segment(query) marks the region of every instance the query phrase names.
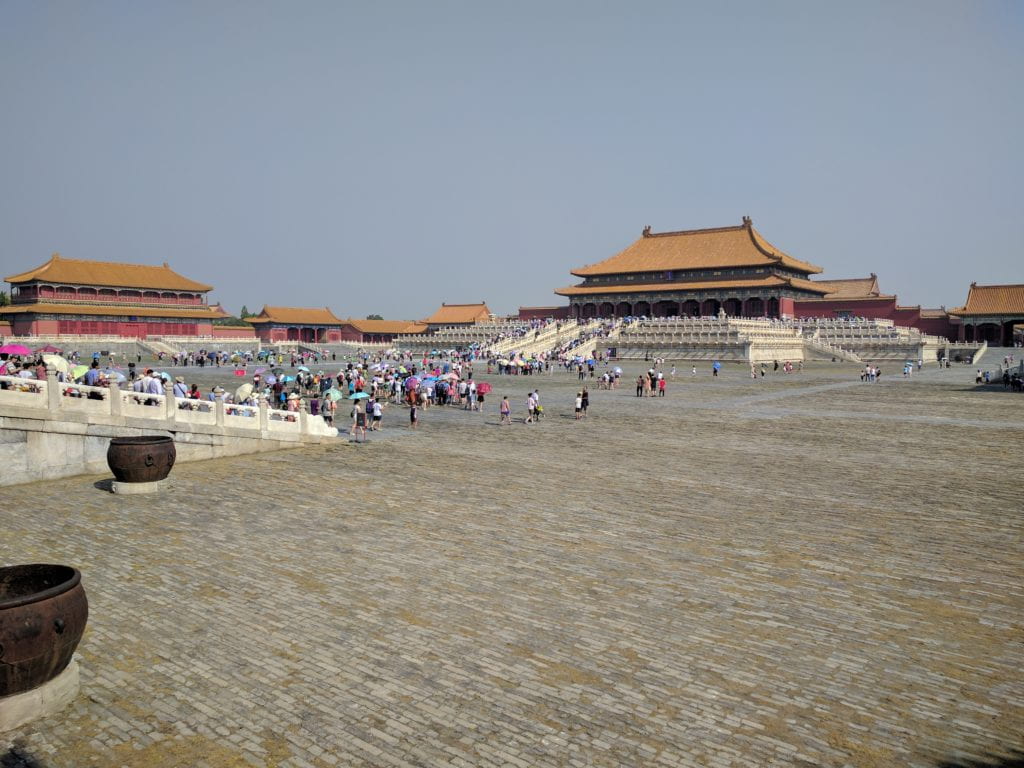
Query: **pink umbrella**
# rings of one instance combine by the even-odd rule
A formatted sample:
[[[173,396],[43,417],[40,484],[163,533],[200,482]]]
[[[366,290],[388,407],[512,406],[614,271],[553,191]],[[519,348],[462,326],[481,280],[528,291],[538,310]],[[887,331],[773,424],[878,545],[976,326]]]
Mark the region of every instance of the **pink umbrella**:
[[[7,344],[0,347],[0,353],[5,353],[11,355],[16,355],[23,356],[32,354],[32,350],[20,344]]]
[[[414,390],[418,386],[420,382],[417,377],[412,376],[406,379],[405,386],[406,390],[409,391]]]
[[[480,382],[477,387],[477,392],[481,394],[486,394],[490,392],[492,388],[490,384],[486,382]]]
[[[61,354],[62,350],[52,345],[48,344],[43,347],[36,350],[35,349],[36,353],[55,354]]]

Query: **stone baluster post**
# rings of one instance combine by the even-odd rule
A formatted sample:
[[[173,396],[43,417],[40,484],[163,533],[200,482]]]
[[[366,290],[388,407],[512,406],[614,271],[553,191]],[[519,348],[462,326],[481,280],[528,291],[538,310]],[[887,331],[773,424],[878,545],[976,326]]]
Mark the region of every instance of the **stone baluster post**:
[[[258,394],[258,400],[259,426],[261,433],[265,436],[269,428],[269,408],[266,396],[262,394]]]
[[[55,412],[61,408],[62,404],[62,394],[60,384],[57,379],[57,373],[56,369],[50,366],[46,366],[46,385],[47,407],[49,411]]]
[[[308,408],[304,399],[299,401],[299,416],[300,434],[308,434],[309,430],[308,415]]]
[[[173,391],[173,383],[164,382],[165,406],[165,418],[170,421],[176,420],[177,406]]]
[[[120,387],[117,381],[111,380],[108,385],[108,393],[107,395],[109,402],[108,404],[111,416],[118,417],[122,416],[122,400]]]
[[[225,407],[224,400],[218,396],[214,401],[215,422],[218,427],[223,427],[225,424]]]

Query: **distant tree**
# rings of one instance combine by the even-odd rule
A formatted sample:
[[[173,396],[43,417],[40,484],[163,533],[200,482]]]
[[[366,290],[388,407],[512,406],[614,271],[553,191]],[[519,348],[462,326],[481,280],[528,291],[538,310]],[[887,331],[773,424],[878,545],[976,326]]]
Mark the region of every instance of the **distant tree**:
[[[239,313],[239,317],[242,319],[253,316],[253,314],[248,310],[246,305],[243,305]]]
[[[382,316],[378,314],[371,314],[366,317],[366,319],[371,320],[383,320]]]
[[[240,318],[232,316],[220,318],[215,318],[212,324],[216,326],[242,326],[247,325]]]
[[[5,306],[9,304],[10,300],[8,295],[5,291],[0,291],[0,306]]]

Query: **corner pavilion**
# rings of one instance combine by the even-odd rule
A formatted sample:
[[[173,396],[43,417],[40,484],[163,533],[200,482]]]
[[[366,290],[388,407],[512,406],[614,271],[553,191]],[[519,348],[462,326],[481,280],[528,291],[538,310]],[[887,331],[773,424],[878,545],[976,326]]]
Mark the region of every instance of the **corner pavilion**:
[[[249,323],[256,327],[256,334],[261,341],[266,343],[293,341],[308,343],[336,343],[342,341],[342,326],[345,322],[336,317],[329,308],[306,308],[269,306],[265,305],[258,315],[245,318],[245,322]]]
[[[454,304],[442,303],[441,307],[430,316],[420,322],[426,325],[429,330],[466,328],[478,323],[487,322],[492,315],[485,302],[470,304]]]
[[[722,311],[733,317],[793,317],[795,300],[821,297],[830,290],[811,281],[808,276],[823,271],[820,267],[794,258],[772,245],[755,230],[749,217],[743,217],[741,226],[656,233],[646,226],[640,239],[618,254],[595,264],[572,270],[572,274],[584,278],[582,283],[554,291],[570,299],[570,318],[640,316],[713,316]]]
[[[1014,342],[1014,326],[1024,323],[1024,284],[992,285],[980,285],[971,282],[965,306],[950,311],[951,315],[961,318],[960,339],[971,342],[986,341],[993,345],[1012,346]]]
[[[160,266],[68,259],[56,254],[38,268],[4,278],[11,286],[11,305],[0,308],[0,318],[8,321],[15,336],[99,335],[143,339],[149,336],[210,336],[213,332],[213,320],[228,316],[218,307],[208,305],[206,294],[213,288],[175,273],[166,262]]]

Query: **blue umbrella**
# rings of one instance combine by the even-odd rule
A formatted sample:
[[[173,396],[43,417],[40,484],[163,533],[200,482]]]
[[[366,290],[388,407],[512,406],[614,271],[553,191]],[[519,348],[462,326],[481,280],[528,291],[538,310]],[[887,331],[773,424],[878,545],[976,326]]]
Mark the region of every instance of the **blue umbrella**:
[[[720,370],[721,366],[720,362],[716,361],[715,361],[712,366],[714,370]]]
[[[354,400],[364,399],[365,398],[369,398],[369,394],[362,392],[357,392],[351,395],[350,395],[349,399]]]

